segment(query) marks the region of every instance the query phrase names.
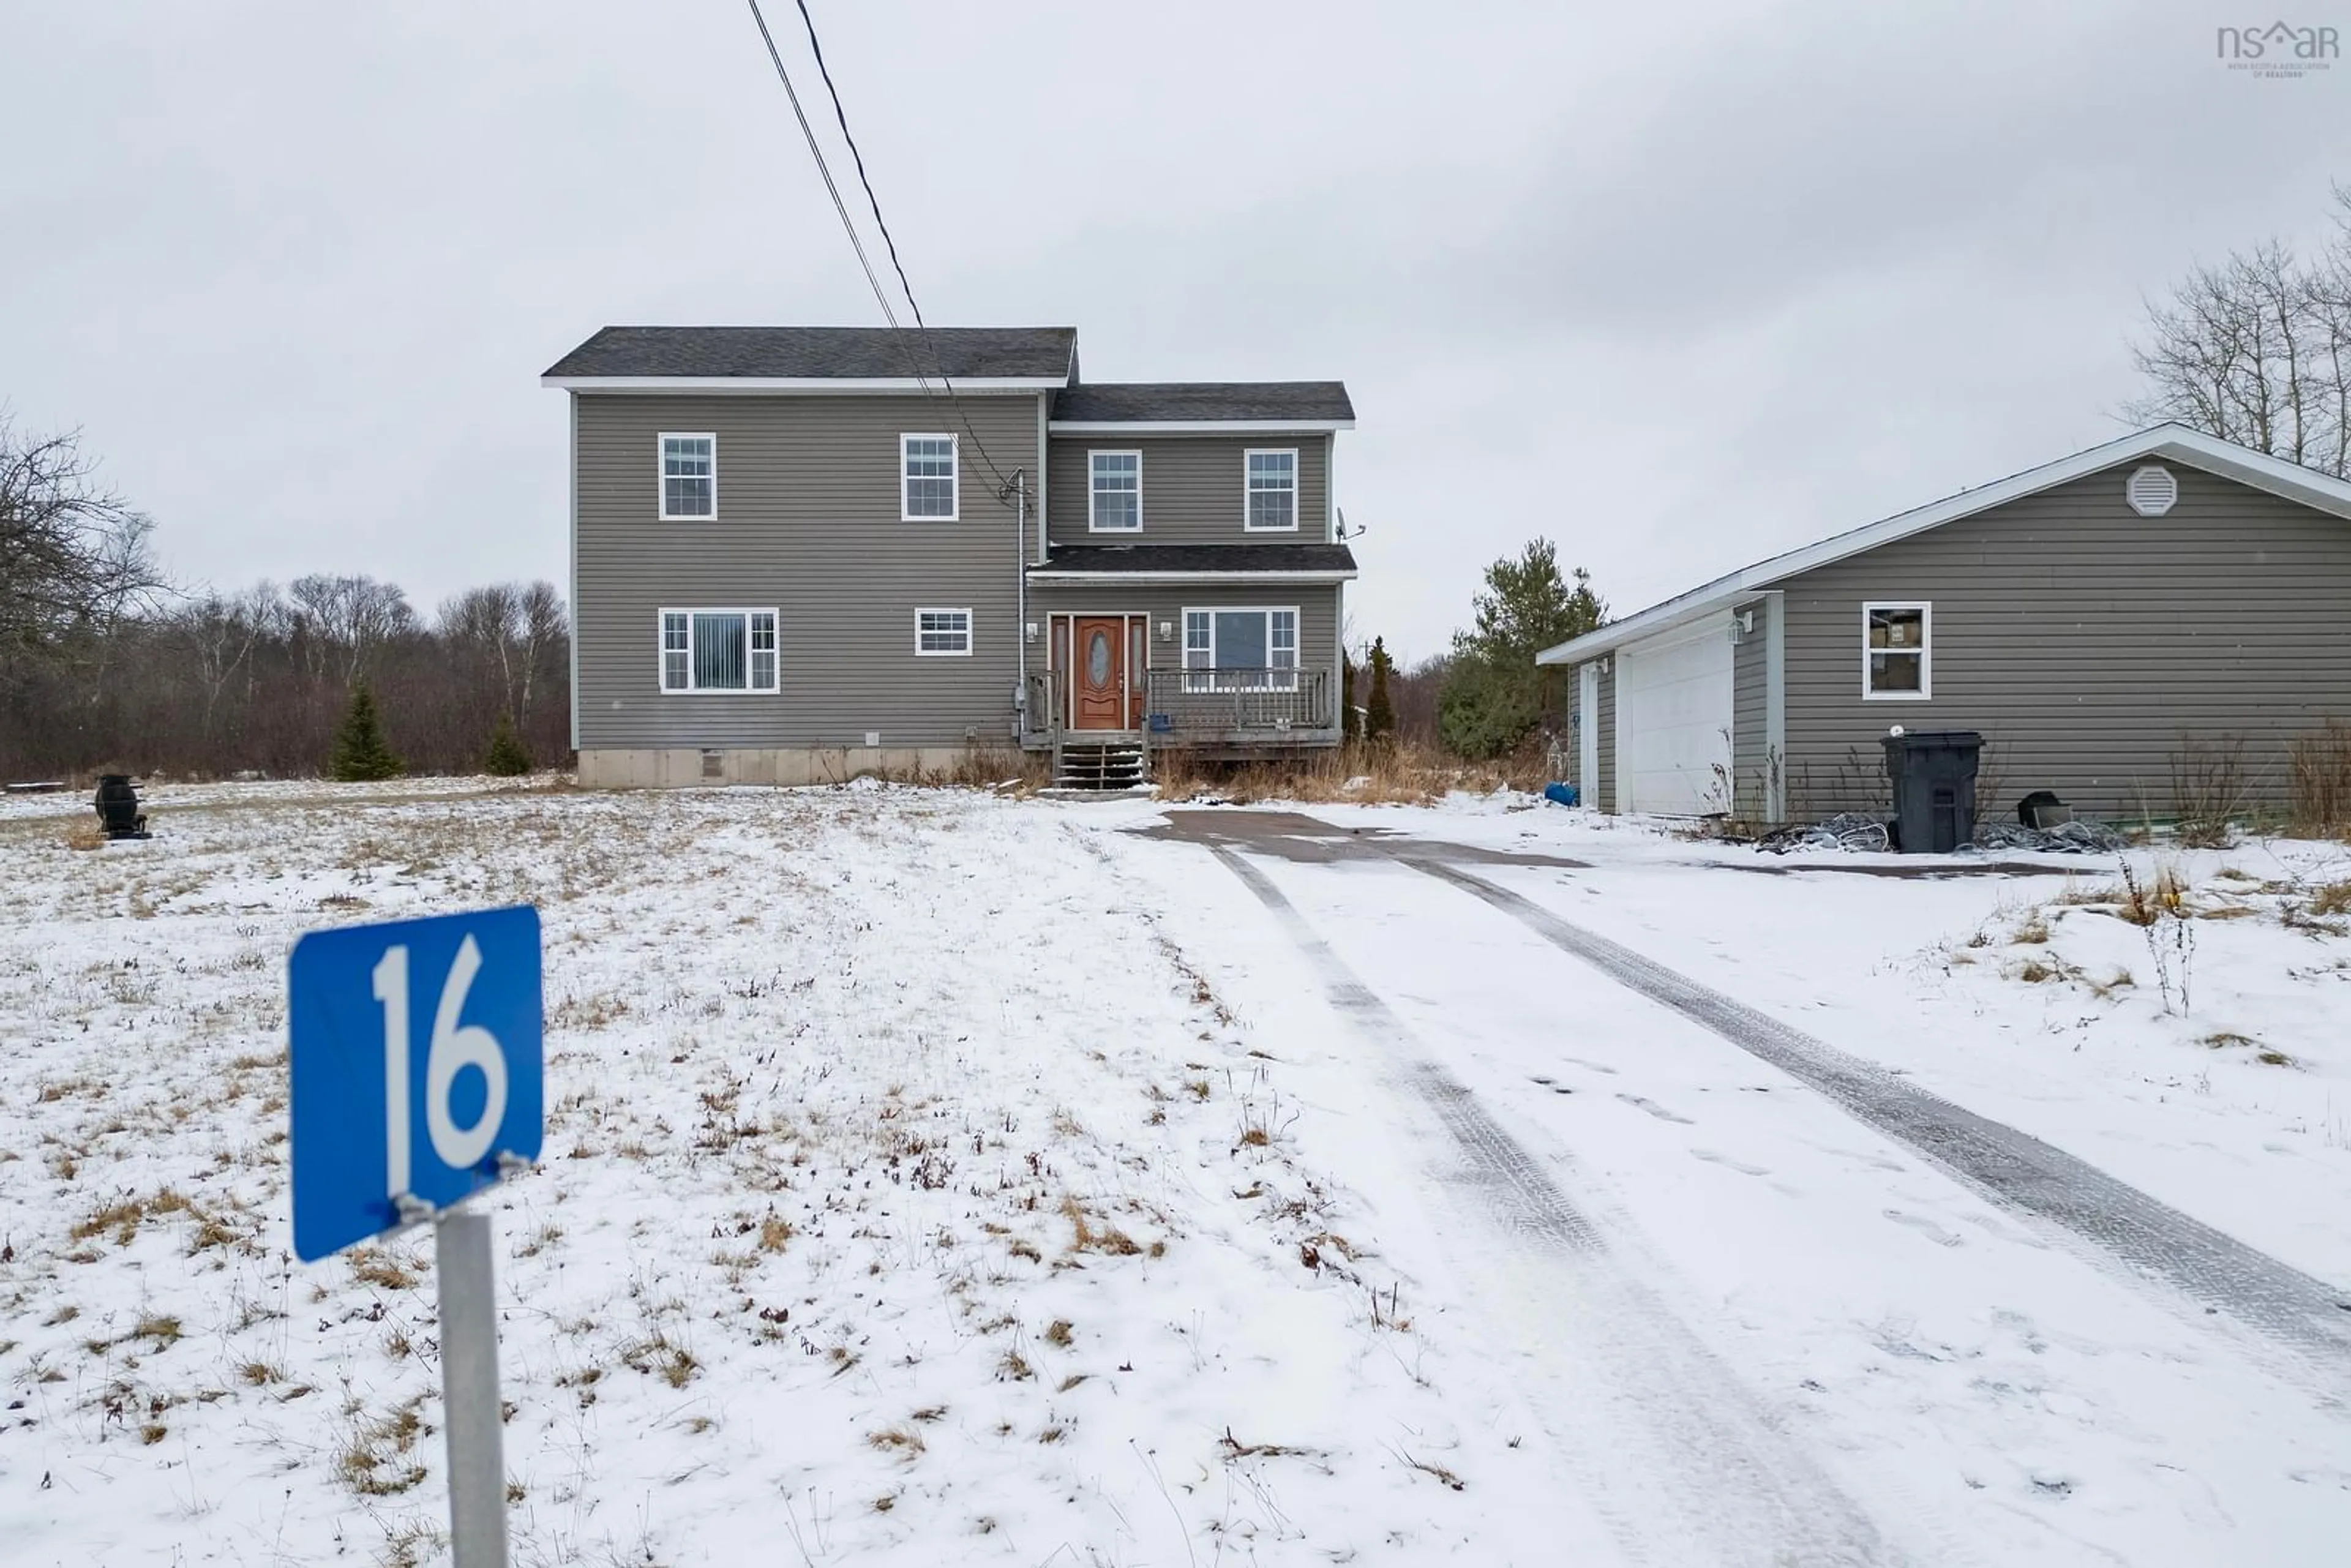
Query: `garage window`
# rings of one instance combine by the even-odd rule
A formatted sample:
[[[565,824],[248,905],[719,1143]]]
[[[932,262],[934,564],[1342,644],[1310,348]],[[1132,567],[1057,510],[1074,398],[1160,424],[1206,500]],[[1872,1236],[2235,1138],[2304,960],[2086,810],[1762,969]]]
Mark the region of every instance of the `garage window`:
[[[1863,695],[1868,700],[1927,700],[1931,695],[1931,603],[1922,602],[1872,602],[1864,606]]]

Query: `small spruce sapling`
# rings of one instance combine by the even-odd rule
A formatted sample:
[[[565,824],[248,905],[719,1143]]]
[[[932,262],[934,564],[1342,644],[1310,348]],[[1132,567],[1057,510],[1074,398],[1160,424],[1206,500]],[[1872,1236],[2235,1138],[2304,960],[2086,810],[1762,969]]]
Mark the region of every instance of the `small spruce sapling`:
[[[329,777],[340,781],[372,781],[395,778],[404,769],[402,760],[391,750],[383,734],[371,690],[365,681],[354,685],[350,706],[337,734],[329,767]]]

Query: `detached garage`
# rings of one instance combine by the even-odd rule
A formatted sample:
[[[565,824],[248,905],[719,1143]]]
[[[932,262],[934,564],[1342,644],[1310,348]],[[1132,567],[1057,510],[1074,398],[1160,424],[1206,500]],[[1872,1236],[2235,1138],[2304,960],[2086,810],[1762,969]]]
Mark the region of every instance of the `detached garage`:
[[[2299,754],[2351,718],[2351,483],[2177,425],[2164,424],[1773,558],[1544,652],[1537,663],[1569,669],[1577,783],[1599,809],[1681,817],[1728,812],[1759,822],[1806,821],[1887,805],[1880,740],[1890,728],[1973,730],[1984,736],[1982,816],[2009,816],[2022,795],[2044,789],[2093,817],[2163,820],[2186,813],[2177,796],[2199,758],[2226,758],[2243,785],[2231,812],[2291,810]]]
[[[1729,612],[1718,612],[1659,636],[1625,644],[1614,653],[1616,778],[1623,799],[1621,810],[1666,815],[1698,815],[1728,810],[1733,769],[1733,650]]]

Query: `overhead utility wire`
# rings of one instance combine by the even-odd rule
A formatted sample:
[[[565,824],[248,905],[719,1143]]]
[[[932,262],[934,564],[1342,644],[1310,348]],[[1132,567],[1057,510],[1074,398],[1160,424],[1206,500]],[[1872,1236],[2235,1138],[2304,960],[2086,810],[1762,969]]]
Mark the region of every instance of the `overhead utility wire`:
[[[999,500],[1013,486],[989,453],[975,430],[969,413],[946,372],[943,357],[937,352],[892,235],[852,132],[849,128],[842,101],[824,58],[819,36],[806,0],[796,0],[821,77],[835,110],[836,120],[852,155],[861,183],[914,321],[924,351],[928,355],[939,380],[977,453],[998,482]],[[748,0],[773,57],[777,52],[757,0]],[[885,301],[884,310],[893,329],[904,338],[904,329]],[[821,168],[825,162],[811,134],[809,143]],[[776,65],[789,93],[792,90],[778,57]],[[829,189],[833,184],[829,170],[824,174]],[[793,99],[796,115],[800,109],[795,93]],[[837,207],[841,201],[837,188],[833,193]],[[801,116],[802,129],[808,131],[805,116]],[[860,259],[864,260],[863,247],[859,246]],[[919,367],[916,372],[918,382],[923,382]],[[869,265],[869,280],[874,277]]]
[[[749,0],[750,7],[776,71],[782,83],[821,177],[875,297],[892,329],[904,337],[887,294],[881,284],[851,217],[758,5],[757,0]],[[918,358],[908,349],[908,360],[917,382],[927,395],[930,390]]]

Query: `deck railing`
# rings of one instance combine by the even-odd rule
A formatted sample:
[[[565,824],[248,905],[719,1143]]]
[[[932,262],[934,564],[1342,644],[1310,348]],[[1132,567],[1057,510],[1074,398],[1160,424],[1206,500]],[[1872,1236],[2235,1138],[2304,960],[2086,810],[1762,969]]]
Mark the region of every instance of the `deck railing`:
[[[1143,726],[1155,744],[1176,744],[1203,739],[1263,738],[1272,742],[1296,731],[1336,731],[1333,672],[1322,667],[1221,667],[1213,669],[1154,669],[1145,673],[1143,685]],[[1029,671],[1025,682],[1024,737],[1042,741],[1068,730],[1066,671]]]
[[[1211,669],[1155,669],[1147,673],[1146,713],[1164,716],[1167,733],[1179,739],[1188,735],[1259,733],[1271,737],[1291,731],[1335,727],[1330,671],[1311,667],[1223,667]]]

